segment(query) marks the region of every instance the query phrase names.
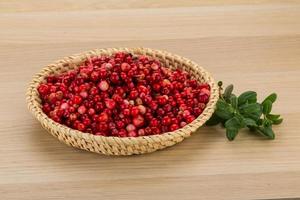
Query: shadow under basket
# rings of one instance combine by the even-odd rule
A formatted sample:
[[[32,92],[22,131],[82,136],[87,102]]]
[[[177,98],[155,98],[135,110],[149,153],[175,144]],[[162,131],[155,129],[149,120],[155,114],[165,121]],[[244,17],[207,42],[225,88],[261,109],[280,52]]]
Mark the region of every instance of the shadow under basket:
[[[107,49],[97,49],[82,53],[66,57],[47,66],[33,78],[27,90],[26,96],[28,107],[31,112],[46,130],[65,144],[78,148],[97,153],[109,155],[128,155],[148,153],[174,145],[179,142],[188,137],[206,122],[210,118],[214,111],[219,95],[218,88],[212,76],[204,69],[192,61],[177,55],[172,54],[165,51],[148,49],[149,48],[109,48]],[[194,121],[179,129],[172,132],[168,132],[158,135],[119,138],[121,137],[112,137],[98,136],[91,134],[81,132],[70,128],[66,126],[55,122],[44,113],[41,108],[41,100],[37,88],[40,83],[44,81],[46,76],[53,74],[59,74],[77,67],[89,58],[101,55],[111,55],[119,51],[131,53],[134,55],[145,55],[157,59],[165,65],[163,66],[173,69],[173,70],[179,68],[189,73],[194,78],[200,82],[209,84],[211,89],[211,96],[203,112]]]

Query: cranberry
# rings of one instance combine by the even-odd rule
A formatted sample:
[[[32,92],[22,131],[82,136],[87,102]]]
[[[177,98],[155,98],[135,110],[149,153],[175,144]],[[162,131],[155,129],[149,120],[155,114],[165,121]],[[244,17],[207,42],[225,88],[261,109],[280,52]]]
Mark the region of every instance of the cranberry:
[[[91,108],[88,109],[88,113],[91,117],[92,116],[95,114],[95,109]]]
[[[105,102],[105,104],[108,109],[112,109],[115,108],[116,104],[116,102],[114,100],[110,99],[106,99]]]
[[[134,129],[133,131],[129,131],[128,134],[129,137],[137,137],[138,135],[136,131]]]
[[[114,72],[111,74],[111,75],[110,79],[112,83],[118,83],[119,81],[119,77],[118,73]]]
[[[144,118],[140,115],[139,115],[134,118],[133,119],[133,123],[135,127],[142,127],[144,124]]]
[[[144,129],[139,129],[138,132],[139,137],[140,136],[144,136],[146,133]]]
[[[82,97],[78,96],[74,96],[73,100],[74,104],[75,104],[79,105],[82,101]]]
[[[171,118],[169,116],[165,116],[164,118],[163,116],[162,123],[164,125],[170,125],[171,123]]]
[[[126,127],[126,129],[128,132],[136,130],[136,127],[132,124],[128,124]]]
[[[83,106],[78,107],[77,111],[78,111],[79,114],[84,114],[86,111],[87,110],[85,106],[81,105]]]
[[[125,129],[121,129],[120,131],[119,129],[118,136],[121,137],[127,137],[127,133]]]
[[[109,88],[109,83],[108,85],[107,81],[101,81],[98,85],[99,89],[102,91],[107,91]]]
[[[180,127],[176,124],[172,124],[170,127],[170,131],[174,131],[178,129]]]
[[[168,97],[165,95],[161,96],[160,96],[156,99],[158,100],[158,104],[163,105],[167,103]]]
[[[84,131],[86,128],[86,126],[82,123],[78,123],[77,128],[79,131]]]
[[[150,126],[153,127],[155,127],[159,125],[159,121],[155,118],[153,118],[150,122]]]
[[[98,130],[102,132],[106,132],[108,129],[109,128],[107,123],[103,122],[102,122],[98,124]]]
[[[66,110],[69,109],[69,104],[65,102],[66,103],[62,103],[60,106],[60,107],[62,110]]]
[[[129,95],[129,98],[134,100],[135,99],[137,98],[139,94],[137,90],[132,90]]]
[[[124,109],[123,111],[123,115],[126,116],[130,116],[131,113],[129,109]]]
[[[122,63],[121,66],[121,70],[125,72],[130,70],[131,66],[127,63]]]
[[[104,112],[103,112],[99,115],[98,120],[100,122],[107,122],[108,120],[108,114]]]
[[[137,116],[138,115],[140,111],[138,106],[135,106],[131,108],[131,115],[133,116]]]
[[[139,105],[138,108],[139,109],[139,113],[144,114],[146,113],[146,107],[142,105]]]
[[[44,84],[41,84],[40,86],[39,84],[38,91],[41,95],[47,95],[49,93],[49,89],[48,85]]]

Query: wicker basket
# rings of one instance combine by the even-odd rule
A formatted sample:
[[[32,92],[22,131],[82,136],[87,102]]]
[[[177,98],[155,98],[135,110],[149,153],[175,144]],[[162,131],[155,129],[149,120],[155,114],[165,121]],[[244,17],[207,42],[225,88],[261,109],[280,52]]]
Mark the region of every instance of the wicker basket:
[[[28,104],[28,108],[46,130],[61,141],[71,146],[93,152],[109,155],[127,155],[148,153],[171,146],[182,141],[183,139],[188,137],[207,121],[211,116],[214,111],[216,103],[218,99],[218,89],[213,79],[209,73],[195,63],[185,58],[164,51],[148,49],[149,48],[111,48],[109,49],[98,49],[71,56],[65,58],[47,66],[39,73],[34,77],[28,88],[26,96]],[[37,89],[38,85],[43,82],[45,77],[51,74],[58,74],[75,68],[85,61],[88,58],[100,55],[110,55],[119,51],[129,52],[136,55],[146,55],[158,59],[168,67],[172,69],[180,68],[188,72],[200,82],[204,82],[209,84],[211,88],[211,94],[210,99],[203,113],[191,123],[180,129],[173,132],[169,132],[158,135],[122,138],[116,137],[97,136],[81,132],[55,122],[48,117],[41,109],[41,101]]]

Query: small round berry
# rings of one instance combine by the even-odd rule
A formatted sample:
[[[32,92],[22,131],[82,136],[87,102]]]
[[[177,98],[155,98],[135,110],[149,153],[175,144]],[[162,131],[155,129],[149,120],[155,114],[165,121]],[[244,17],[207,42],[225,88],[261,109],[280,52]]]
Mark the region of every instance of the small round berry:
[[[109,88],[109,83],[108,85],[107,81],[101,81],[98,85],[99,89],[102,91],[107,91]]]
[[[139,114],[140,110],[138,106],[135,106],[131,108],[131,115],[133,116],[137,116]]]
[[[86,111],[87,110],[85,106],[83,105],[79,107],[78,108],[77,110],[79,114],[84,114]]]

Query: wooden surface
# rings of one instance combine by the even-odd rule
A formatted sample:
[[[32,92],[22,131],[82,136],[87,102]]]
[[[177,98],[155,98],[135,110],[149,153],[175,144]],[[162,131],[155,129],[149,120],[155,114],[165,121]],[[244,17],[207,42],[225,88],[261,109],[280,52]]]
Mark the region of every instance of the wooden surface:
[[[0,0],[0,7],[0,111],[0,199],[144,199],[260,199],[300,197],[300,90],[300,1],[251,1],[251,3],[240,0],[188,1],[130,1],[68,1],[16,1]],[[65,56],[95,48],[143,46],[153,48],[162,49],[185,56],[199,63],[212,73],[216,79],[235,85],[238,92],[251,89],[257,91],[260,98],[274,91],[278,92],[279,100],[274,106],[274,111],[282,114],[285,120],[282,125],[275,127],[276,140],[271,141],[243,132],[232,142],[227,141],[221,128],[202,128],[195,134],[181,143],[165,150],[146,155],[126,157],[108,157],[73,149],[59,142],[47,133],[27,111],[24,94],[27,84],[33,75],[45,65]]]

